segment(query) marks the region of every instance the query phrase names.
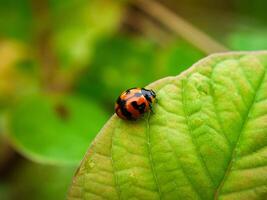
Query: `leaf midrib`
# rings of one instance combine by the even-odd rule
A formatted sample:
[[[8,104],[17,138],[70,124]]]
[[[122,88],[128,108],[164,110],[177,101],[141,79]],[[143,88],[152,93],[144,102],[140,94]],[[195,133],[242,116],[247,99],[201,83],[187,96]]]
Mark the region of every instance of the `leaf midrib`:
[[[187,107],[185,101],[185,96],[184,98],[185,92],[185,85],[184,85],[186,80],[182,80],[182,84],[181,88],[182,88],[181,94],[182,98],[182,104],[185,120],[186,118],[186,124],[191,137],[192,142],[196,150],[197,156],[206,174],[214,186],[214,181],[207,166],[199,149],[199,147],[196,143],[194,136],[192,132],[190,121],[188,117],[188,112]],[[200,199],[204,199],[203,198],[200,194]]]
[[[152,156],[151,147],[151,143],[150,139],[151,141],[150,134],[150,126],[149,121],[150,117],[150,113],[149,112],[146,123],[147,124],[146,129],[147,145],[148,154],[150,166],[151,168],[152,175],[156,185],[158,196],[159,194],[159,199],[162,199],[162,192],[161,192],[157,177],[156,172],[154,166],[154,161]]]
[[[249,119],[249,116],[254,104],[256,103],[256,98],[258,95],[259,90],[261,87],[266,75],[266,70],[264,66],[264,72],[255,90],[255,92],[253,98],[245,115],[246,116],[241,126],[238,137],[232,149],[230,160],[228,162],[227,167],[223,176],[222,177],[221,181],[220,181],[216,190],[215,191],[214,196],[214,200],[218,200],[222,187],[223,189],[224,184],[228,177],[230,173],[234,159],[236,156],[236,148],[238,145],[243,132],[246,125]]]

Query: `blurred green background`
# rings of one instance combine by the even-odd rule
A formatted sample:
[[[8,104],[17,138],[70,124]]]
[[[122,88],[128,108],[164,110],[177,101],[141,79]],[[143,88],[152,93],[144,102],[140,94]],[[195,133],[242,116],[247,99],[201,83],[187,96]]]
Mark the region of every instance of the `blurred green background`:
[[[113,113],[113,104],[118,95],[127,88],[138,86],[143,87],[153,81],[168,76],[177,75],[208,54],[209,47],[204,45],[204,51],[177,31],[173,31],[170,24],[175,23],[175,18],[165,24],[145,7],[140,6],[138,1],[116,0],[31,0],[0,0],[0,199],[64,199],[76,168],[96,134]],[[267,49],[267,11],[267,1],[261,0],[228,0],[222,1],[204,0],[161,0],[157,5],[169,10],[196,30],[204,32],[215,42],[230,50],[256,50]],[[192,40],[200,38],[198,34],[192,34]],[[179,22],[176,26],[184,27]]]

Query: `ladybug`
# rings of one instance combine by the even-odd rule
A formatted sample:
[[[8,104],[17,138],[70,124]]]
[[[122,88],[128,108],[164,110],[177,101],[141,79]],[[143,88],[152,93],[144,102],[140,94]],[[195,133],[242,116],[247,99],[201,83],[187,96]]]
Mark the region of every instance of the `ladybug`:
[[[156,95],[154,91],[143,88],[132,88],[123,92],[118,98],[115,105],[115,111],[118,116],[119,117],[126,120],[136,120],[141,117],[145,113],[149,111],[152,111],[152,105],[156,98]]]

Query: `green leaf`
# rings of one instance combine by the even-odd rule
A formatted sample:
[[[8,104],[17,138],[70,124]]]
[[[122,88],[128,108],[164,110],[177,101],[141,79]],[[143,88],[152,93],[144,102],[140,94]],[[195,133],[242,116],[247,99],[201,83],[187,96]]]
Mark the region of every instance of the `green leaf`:
[[[101,109],[98,104],[88,100],[81,99],[77,97],[67,97],[56,99],[52,99],[45,96],[36,96],[24,100],[15,107],[9,118],[9,135],[11,142],[16,148],[20,152],[31,159],[42,163],[63,164],[77,164],[81,159],[87,147],[107,118],[106,112]]]
[[[164,49],[163,52],[165,58],[163,64],[165,65],[168,72],[167,74],[172,75],[176,75],[188,68],[198,60],[204,57],[203,53],[186,42],[181,40],[173,42],[172,43],[168,49]]]
[[[143,86],[150,82],[156,78],[155,71],[159,71],[155,64],[155,46],[149,41],[138,38],[134,38],[122,36],[116,36],[114,37],[110,37],[100,41],[96,47],[95,54],[90,68],[85,72],[76,86],[79,93],[87,96],[91,96],[91,98],[98,98],[102,101],[106,102],[110,100],[114,100],[123,89],[138,86]],[[105,92],[101,92],[103,89]]]
[[[229,45],[228,46],[235,50],[257,50],[261,49],[263,50],[267,48],[267,41],[266,37],[267,31],[266,29],[260,29],[256,27],[254,27],[252,28],[247,30],[245,29],[238,30],[232,33],[228,36],[228,41],[227,41]]]
[[[201,52],[191,46],[187,43],[181,40],[176,40],[166,43],[164,47],[158,45],[151,40],[147,40],[146,38],[121,35],[116,35],[102,40],[97,43],[95,51],[90,68],[84,71],[83,75],[76,85],[76,91],[80,94],[99,99],[100,101],[113,103],[114,100],[123,89],[138,86],[145,86],[150,82],[164,76],[178,74],[189,67],[195,62],[204,56]],[[105,90],[105,93],[100,91]]]
[[[267,51],[260,52],[215,54],[202,60],[185,72],[175,77],[169,77],[158,81],[148,86],[156,91],[158,101],[154,106],[154,113],[134,122],[121,120],[115,115],[111,118],[100,132],[91,146],[74,177],[68,198],[73,199],[174,199],[204,199],[236,200],[247,199],[254,200],[267,199],[267,99]]]
[[[57,200],[64,199],[74,170],[73,167],[58,167],[45,165],[41,165],[23,160],[25,162],[21,162],[12,168],[17,172],[9,175],[7,182],[3,189],[3,193],[8,197],[5,199],[24,199],[53,200]],[[0,182],[0,193],[1,191],[1,180]]]
[[[9,200],[10,199],[9,196],[9,188],[6,183],[2,183],[0,180],[0,195],[2,200]]]
[[[33,34],[32,28],[33,24],[33,15],[32,11],[31,2],[27,1],[5,0],[0,0],[0,26],[1,40],[4,37],[10,38],[14,38],[25,41],[30,41]]]
[[[53,36],[53,46],[58,57],[62,68],[65,70],[75,68],[85,68],[91,60],[91,57],[94,53],[95,43],[103,37],[114,33],[120,24],[123,12],[123,6],[122,2],[111,0],[93,0],[89,1],[81,0],[76,1],[72,0],[64,1],[60,0],[50,0],[51,11],[53,16],[54,33]]]

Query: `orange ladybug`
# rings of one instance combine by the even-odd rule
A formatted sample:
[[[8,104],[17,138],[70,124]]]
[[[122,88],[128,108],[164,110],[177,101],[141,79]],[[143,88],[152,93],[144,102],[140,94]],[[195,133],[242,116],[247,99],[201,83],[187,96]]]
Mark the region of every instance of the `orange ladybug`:
[[[136,120],[141,117],[145,113],[152,110],[152,105],[156,98],[156,95],[154,91],[143,88],[132,88],[123,92],[118,98],[115,105],[115,111],[118,116],[119,117],[126,120]]]

